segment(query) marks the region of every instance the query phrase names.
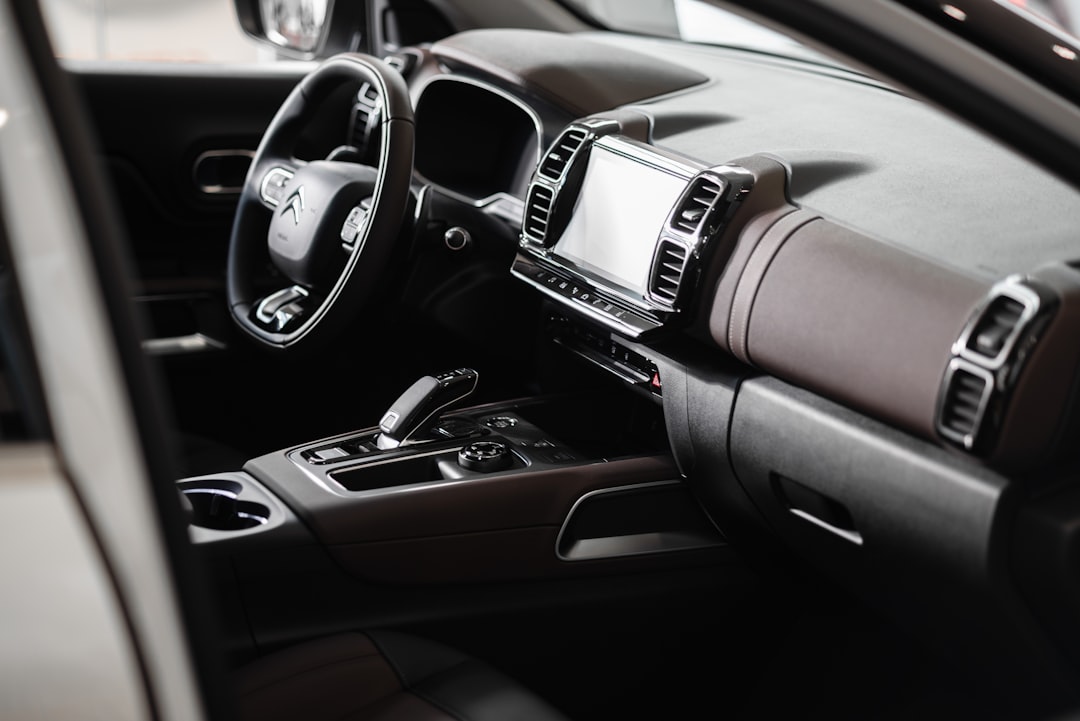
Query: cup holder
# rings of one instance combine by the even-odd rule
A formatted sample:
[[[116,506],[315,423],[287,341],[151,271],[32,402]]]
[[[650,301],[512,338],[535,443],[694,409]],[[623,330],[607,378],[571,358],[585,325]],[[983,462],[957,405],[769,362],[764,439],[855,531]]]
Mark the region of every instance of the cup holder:
[[[244,530],[264,525],[270,520],[270,510],[265,504],[239,499],[243,486],[239,482],[221,479],[203,479],[179,484],[180,490],[187,502],[189,518],[191,525],[213,530],[228,531]]]

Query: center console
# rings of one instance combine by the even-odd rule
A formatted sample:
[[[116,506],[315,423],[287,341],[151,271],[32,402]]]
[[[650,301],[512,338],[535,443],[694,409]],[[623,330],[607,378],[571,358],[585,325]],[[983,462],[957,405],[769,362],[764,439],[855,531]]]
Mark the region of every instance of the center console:
[[[476,376],[467,368],[419,380],[384,414],[381,425],[281,450],[250,460],[241,471],[184,479],[178,486],[192,507],[192,539],[223,554],[309,543],[322,547],[345,573],[367,582],[399,585],[500,582],[594,574],[608,566],[614,573],[670,566],[672,552],[692,565],[722,549],[725,541],[683,485],[669,450],[659,406],[637,395],[602,393],[533,397],[425,415],[427,409],[446,406],[439,384]],[[401,432],[398,421],[411,422],[413,430]]]

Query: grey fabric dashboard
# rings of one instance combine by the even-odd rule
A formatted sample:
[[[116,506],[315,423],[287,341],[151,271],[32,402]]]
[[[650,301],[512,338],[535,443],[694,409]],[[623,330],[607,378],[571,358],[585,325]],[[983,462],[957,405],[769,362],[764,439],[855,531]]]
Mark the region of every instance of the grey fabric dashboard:
[[[652,117],[654,143],[714,165],[752,154],[769,153],[790,167],[792,200],[862,232],[930,256],[975,275],[991,278],[1030,269],[1049,261],[1075,257],[1080,198],[1071,187],[966,126],[919,102],[855,73],[734,50],[700,48],[656,40],[590,33],[588,39],[638,51],[706,73],[711,82],[633,106]]]

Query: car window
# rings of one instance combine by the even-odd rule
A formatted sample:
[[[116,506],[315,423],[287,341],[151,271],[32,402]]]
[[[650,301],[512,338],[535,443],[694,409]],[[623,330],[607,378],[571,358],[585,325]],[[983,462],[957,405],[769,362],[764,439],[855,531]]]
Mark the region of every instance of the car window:
[[[64,59],[222,63],[270,60],[273,56],[244,35],[236,19],[232,0],[186,0],[180,3],[168,0],[40,0],[55,53]]]

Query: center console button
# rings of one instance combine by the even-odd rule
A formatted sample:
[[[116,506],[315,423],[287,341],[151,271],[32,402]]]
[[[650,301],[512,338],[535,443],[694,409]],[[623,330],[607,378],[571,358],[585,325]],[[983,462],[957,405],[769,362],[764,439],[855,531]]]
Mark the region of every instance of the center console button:
[[[490,428],[497,429],[502,429],[511,428],[517,425],[517,419],[509,416],[495,416],[485,420],[484,424]]]
[[[480,435],[484,432],[476,423],[470,420],[458,418],[447,418],[439,421],[434,428],[433,431],[439,435],[449,438],[456,439],[467,438],[471,436]]]
[[[315,459],[324,462],[344,457],[351,455],[341,447],[335,446],[333,447],[316,450],[310,455]]]

